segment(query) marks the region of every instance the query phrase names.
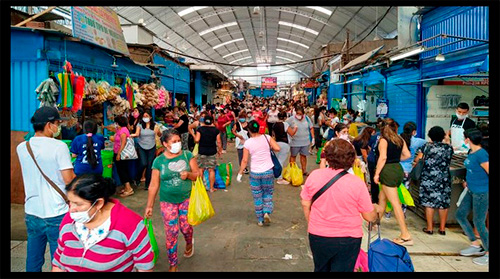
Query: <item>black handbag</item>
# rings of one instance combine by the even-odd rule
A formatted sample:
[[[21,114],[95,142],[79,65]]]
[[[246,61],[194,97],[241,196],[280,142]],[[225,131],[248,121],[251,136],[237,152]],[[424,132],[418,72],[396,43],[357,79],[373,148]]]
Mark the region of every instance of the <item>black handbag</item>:
[[[282,172],[282,167],[276,155],[272,149],[270,145],[270,143],[267,139],[266,135],[263,135],[268,143],[270,150],[271,157],[273,164],[273,169],[274,177],[277,178],[281,176]]]
[[[415,181],[419,181],[421,177],[422,172],[424,165],[424,160],[426,157],[427,156],[426,151],[428,150],[428,146],[426,146],[426,147],[424,150],[424,155],[417,163],[413,168],[409,174],[410,179],[414,180]]]

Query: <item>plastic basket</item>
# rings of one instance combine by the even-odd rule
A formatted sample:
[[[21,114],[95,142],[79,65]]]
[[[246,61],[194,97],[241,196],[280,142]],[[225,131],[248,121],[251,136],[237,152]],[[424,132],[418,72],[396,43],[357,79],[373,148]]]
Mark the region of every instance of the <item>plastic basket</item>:
[[[101,151],[101,155],[103,166],[103,171],[102,176],[105,177],[111,178],[112,177],[113,157],[114,154],[112,150],[103,150]]]

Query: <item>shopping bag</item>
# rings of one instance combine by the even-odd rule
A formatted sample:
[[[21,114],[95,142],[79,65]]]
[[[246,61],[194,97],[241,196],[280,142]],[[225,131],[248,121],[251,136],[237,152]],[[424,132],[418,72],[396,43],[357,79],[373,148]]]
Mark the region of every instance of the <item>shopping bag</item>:
[[[196,181],[193,183],[189,202],[188,211],[187,215],[189,224],[194,226],[198,225],[214,216],[215,213],[207,193],[206,189],[204,188],[202,179],[199,176]]]
[[[218,167],[218,168],[220,175],[226,186],[228,186],[231,184],[232,178],[232,163],[221,163]]]
[[[415,206],[414,201],[411,195],[404,185],[403,182],[398,188],[398,195],[401,203],[410,206]],[[387,212],[393,211],[392,210],[393,208],[391,203],[387,200],[386,211]],[[379,190],[382,191],[380,182],[379,185]]]
[[[290,182],[291,182],[291,171],[290,173],[291,167],[289,163],[283,170],[282,174],[282,178],[287,181]]]
[[[235,138],[235,136],[232,132],[231,128],[230,126],[232,125],[228,125],[227,127],[226,125],[226,130],[227,138],[231,140]]]
[[[364,183],[365,181],[365,176],[363,172],[361,167],[361,163],[359,159],[357,158],[356,158],[352,168],[355,175],[356,176],[360,178]]]
[[[159,249],[156,240],[154,232],[152,223],[150,219],[144,219],[144,225],[146,226],[150,240],[150,243],[154,254],[154,258],[153,263],[156,264],[159,254]]]
[[[198,154],[199,150],[199,145],[200,144],[196,143],[193,149],[192,154],[195,158]]]
[[[120,154],[121,160],[131,160],[138,159],[137,150],[136,152],[134,140],[130,137],[129,137],[126,139],[126,143],[124,148],[123,149]]]
[[[226,189],[226,185],[223,179],[222,178],[218,168],[216,168],[218,167],[214,168],[215,174],[215,179],[214,188],[219,189]]]
[[[291,174],[291,182],[292,186],[299,186],[303,184],[303,175],[302,170],[298,167],[296,163],[290,163],[292,164],[290,172]]]
[[[205,189],[208,190],[210,189],[209,172],[208,168],[207,170],[206,168],[203,173],[203,182],[205,186]]]
[[[369,272],[368,263],[368,256],[366,252],[362,249],[360,249],[355,265],[354,270],[354,272]]]

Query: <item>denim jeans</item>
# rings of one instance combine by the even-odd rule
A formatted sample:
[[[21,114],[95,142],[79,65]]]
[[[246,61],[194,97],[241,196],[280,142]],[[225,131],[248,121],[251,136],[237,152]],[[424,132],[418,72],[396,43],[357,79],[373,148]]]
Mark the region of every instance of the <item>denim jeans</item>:
[[[227,149],[227,134],[226,130],[222,131],[218,131],[220,132],[220,135],[222,143],[222,149],[225,150]]]
[[[487,212],[489,207],[488,192],[482,193],[473,193],[469,190],[463,199],[461,203],[456,212],[456,218],[458,222],[468,237],[470,241],[475,241],[476,239],[472,226],[467,218],[471,211],[473,212],[473,222],[478,231],[485,250],[488,251],[489,247],[489,233],[485,223],[486,221]]]
[[[26,272],[41,272],[45,261],[44,255],[48,241],[52,260],[58,245],[57,242],[59,235],[59,228],[65,214],[50,218],[40,218],[33,215],[25,214],[25,219],[28,237],[27,248]]]
[[[148,188],[151,180],[152,169],[152,165],[155,158],[156,152],[156,147],[154,147],[148,150],[144,149],[140,146],[138,150],[139,152],[139,166],[136,181],[140,181],[144,169],[146,169],[145,178],[145,188]]]

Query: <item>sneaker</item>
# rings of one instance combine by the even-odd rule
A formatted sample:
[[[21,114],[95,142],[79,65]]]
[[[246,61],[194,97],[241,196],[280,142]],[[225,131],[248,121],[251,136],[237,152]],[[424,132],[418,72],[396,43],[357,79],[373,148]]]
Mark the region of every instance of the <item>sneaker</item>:
[[[256,224],[260,227],[262,227],[264,225],[262,221],[260,221]]]
[[[484,250],[480,245],[479,247],[473,246],[472,245],[467,248],[460,251],[460,255],[463,256],[481,256],[485,255],[486,252]]]
[[[471,261],[474,261],[472,262],[478,265],[488,265],[489,261],[489,255],[487,254],[483,255],[485,256],[475,258]]]
[[[271,221],[271,219],[268,213],[265,213],[264,216],[264,225],[269,226]]]
[[[384,215],[384,216],[386,219],[390,219],[391,217],[391,212],[386,212]]]
[[[283,179],[278,179],[277,182],[277,184],[284,185],[288,185],[291,183]]]

